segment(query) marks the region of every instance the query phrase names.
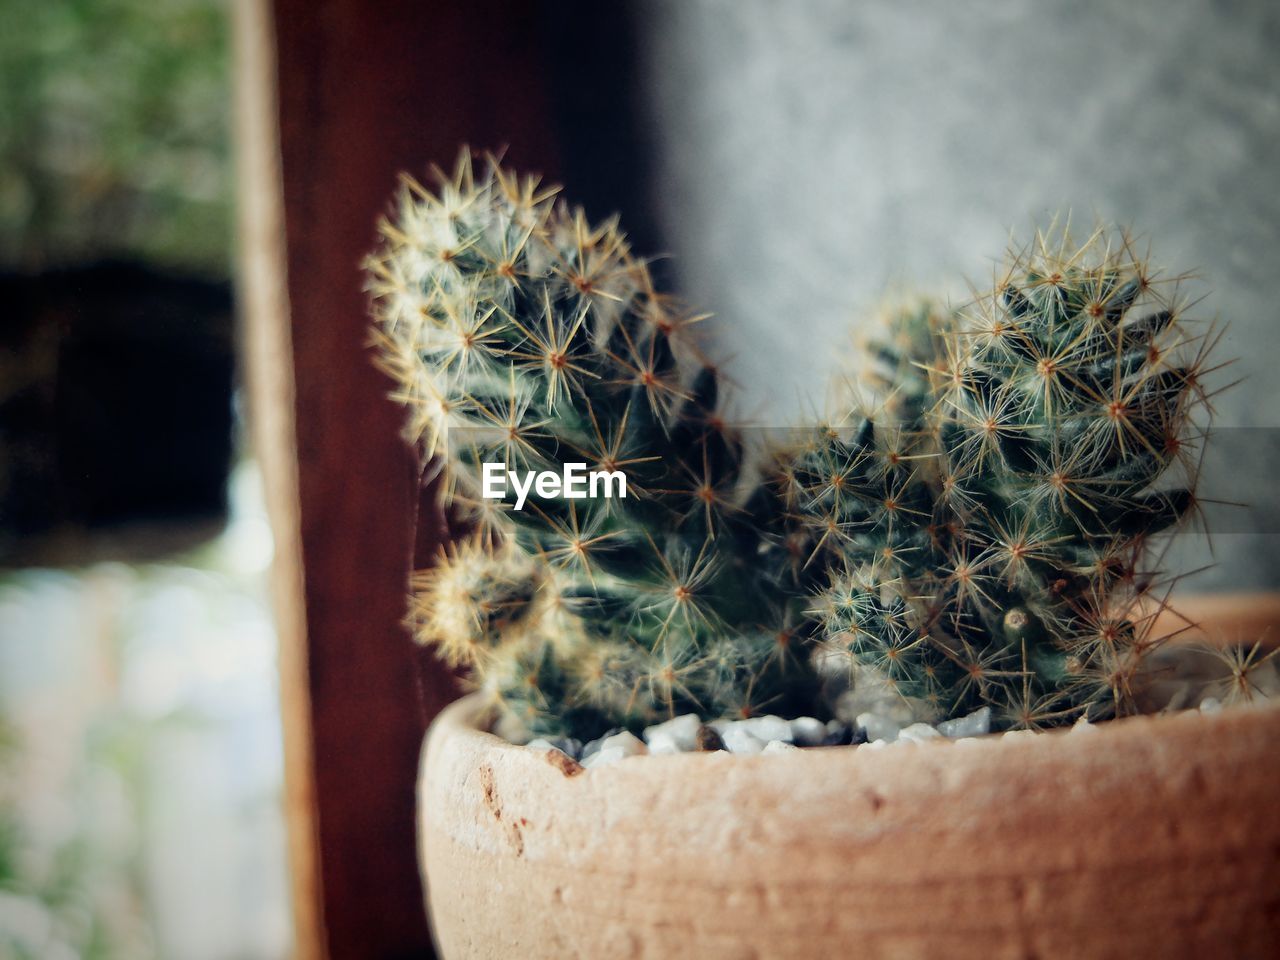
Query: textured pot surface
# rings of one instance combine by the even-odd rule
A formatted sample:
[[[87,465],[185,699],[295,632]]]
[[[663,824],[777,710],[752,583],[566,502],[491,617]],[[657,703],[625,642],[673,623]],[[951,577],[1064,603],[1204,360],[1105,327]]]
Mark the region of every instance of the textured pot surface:
[[[468,697],[440,715],[428,737],[419,788],[421,853],[435,935],[446,959],[499,958],[1066,957],[1275,956],[1280,938],[1280,707],[1132,718],[1082,731],[869,749],[836,746],[752,757],[718,753],[638,757],[587,772],[562,756],[516,747],[476,728],[478,702]]]

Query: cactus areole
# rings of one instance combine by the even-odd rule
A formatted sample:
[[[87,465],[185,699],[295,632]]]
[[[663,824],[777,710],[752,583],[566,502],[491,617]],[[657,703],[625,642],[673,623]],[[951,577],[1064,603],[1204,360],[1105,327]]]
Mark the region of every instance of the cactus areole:
[[[998,728],[1038,728],[1131,712],[1143,661],[1165,639],[1153,625],[1172,579],[1155,563],[1163,536],[1195,512],[1197,464],[1207,427],[1209,354],[1215,331],[1186,316],[1178,278],[1161,278],[1121,232],[1100,230],[1078,243],[1063,229],[1049,230],[1009,256],[988,291],[955,308],[925,301],[896,310],[870,344],[862,380],[873,406],[844,405],[784,444],[750,444],[725,414],[721,379],[693,336],[702,316],[658,288],[644,260],[633,255],[615,219],[596,225],[537,181],[463,155],[452,175],[438,172],[432,190],[406,176],[367,265],[377,355],[407,411],[407,432],[426,460],[443,465],[445,504],[466,535],[414,578],[410,620],[416,634],[487,693],[514,735],[592,737],[693,712],[704,718],[829,715],[833,693],[875,684],[931,722],[990,705]]]

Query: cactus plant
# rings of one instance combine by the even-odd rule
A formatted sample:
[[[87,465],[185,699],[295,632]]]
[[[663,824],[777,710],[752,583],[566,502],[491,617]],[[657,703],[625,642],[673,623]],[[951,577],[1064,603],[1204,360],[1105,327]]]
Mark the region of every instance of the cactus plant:
[[[466,154],[432,192],[406,177],[368,267],[378,356],[407,408],[409,436],[447,473],[441,488],[455,519],[472,532],[416,579],[411,619],[416,634],[488,691],[519,735],[590,737],[614,727],[637,728],[682,712],[719,716],[827,714],[823,673],[844,665],[854,683],[875,679],[931,719],[991,703],[1005,726],[1035,727],[1129,710],[1135,670],[1157,641],[1148,628],[1161,590],[1148,559],[1157,536],[1194,510],[1194,454],[1208,399],[1201,381],[1212,336],[1184,320],[1175,282],[1168,293],[1125,238],[1099,232],[1077,248],[1061,230],[1012,257],[991,291],[956,312],[923,300],[903,309],[870,350],[874,413],[851,405],[799,442],[766,451],[757,470],[742,434],[727,423],[720,375],[700,351],[692,329],[701,318],[660,290],[613,220],[595,226],[534,179],[516,177],[490,158],[479,173]],[[559,470],[574,463],[627,476],[624,497],[570,499],[537,488],[527,499],[487,497],[485,463],[511,470]]]
[[[587,735],[611,726],[637,727],[690,709],[708,715],[793,710],[812,695],[817,678],[809,661],[784,641],[806,602],[787,576],[782,544],[769,536],[784,506],[748,467],[743,439],[724,419],[720,375],[702,357],[691,329],[701,318],[658,290],[645,262],[632,255],[614,220],[596,226],[533,179],[516,177],[490,158],[480,174],[465,153],[451,177],[439,173],[436,193],[406,178],[369,267],[378,353],[409,412],[409,431],[426,456],[446,465],[445,494],[459,521],[472,526],[471,540],[418,579],[413,619],[419,638],[438,644],[450,662],[471,668],[474,678],[528,734]],[[571,463],[626,475],[625,496],[589,499],[532,496],[524,507],[484,497],[485,463],[523,470],[558,470]]]
[[[1185,319],[1175,280],[1162,284],[1125,236],[1100,231],[1077,247],[1066,230],[1039,236],[1033,246],[1012,257],[990,291],[955,313],[924,306],[902,312],[872,354],[889,373],[884,408],[844,436],[827,432],[801,453],[800,494],[809,528],[830,533],[824,545],[832,571],[816,610],[822,642],[846,657],[854,669],[870,668],[935,714],[952,715],[988,702],[1008,727],[1033,727],[1130,711],[1142,660],[1161,642],[1149,627],[1162,605],[1161,584],[1151,559],[1158,537],[1195,509],[1196,447],[1207,421],[1206,358],[1215,337]]]

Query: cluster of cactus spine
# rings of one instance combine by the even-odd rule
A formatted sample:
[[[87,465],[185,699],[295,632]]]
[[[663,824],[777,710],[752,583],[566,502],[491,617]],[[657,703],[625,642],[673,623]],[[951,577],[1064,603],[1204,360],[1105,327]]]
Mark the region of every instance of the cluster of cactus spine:
[[[596,227],[533,179],[511,175],[491,159],[480,174],[465,154],[452,177],[439,174],[435,193],[406,177],[392,218],[382,223],[383,244],[368,262],[378,353],[408,409],[410,434],[447,470],[446,494],[458,522],[471,528],[469,539],[416,578],[412,617],[420,639],[437,644],[450,663],[469,667],[475,680],[530,734],[590,736],[609,726],[639,727],[688,710],[710,715],[795,711],[815,696],[816,674],[786,630],[801,617],[806,598],[785,575],[784,545],[771,537],[784,508],[771,489],[752,476],[743,439],[723,417],[718,372],[703,359],[690,329],[700,318],[657,289],[645,262],[633,256],[613,220]],[[626,498],[568,499],[532,497],[522,510],[482,496],[482,464],[499,463],[512,470],[555,470],[572,461],[626,476]]]
[[[794,476],[805,522],[831,573],[816,608],[820,641],[854,668],[873,671],[933,716],[952,716],[988,703],[1005,726],[1037,728],[1087,715],[1094,719],[1129,711],[1144,659],[1162,639],[1151,630],[1167,586],[1151,566],[1154,541],[1194,510],[1197,446],[1207,422],[1208,396],[1203,384],[1212,330],[1194,331],[1183,317],[1175,281],[1159,282],[1125,237],[1100,231],[1078,246],[1063,229],[1012,256],[991,290],[955,313],[921,304],[896,316],[888,339],[871,350],[882,369],[883,409],[874,417],[852,415],[852,430],[822,433],[798,454]]]
[[[1127,242],[1102,233],[1074,248],[1063,231],[1014,257],[993,291],[954,313],[923,301],[901,311],[872,352],[879,398],[874,415],[852,406],[800,443],[767,451],[758,470],[741,434],[726,422],[717,371],[701,354],[690,328],[702,318],[659,290],[612,220],[596,227],[534,179],[516,177],[490,159],[481,173],[466,154],[432,192],[407,177],[368,265],[378,355],[409,411],[410,436],[446,471],[445,497],[468,535],[415,578],[411,617],[417,636],[468,672],[525,735],[595,736],[610,727],[640,727],[686,711],[710,718],[764,713],[826,715],[825,676],[834,663],[891,688],[931,719],[992,703],[1005,726],[1040,726],[1126,710],[1136,666],[1156,642],[1148,628],[1161,584],[1144,566],[1154,538],[1194,508],[1194,440],[1206,398],[1201,383],[1208,337],[1188,331],[1174,295],[1166,296]],[[557,469],[568,461],[627,474],[626,499],[531,498],[523,511],[481,496],[481,464],[497,462],[514,469]]]

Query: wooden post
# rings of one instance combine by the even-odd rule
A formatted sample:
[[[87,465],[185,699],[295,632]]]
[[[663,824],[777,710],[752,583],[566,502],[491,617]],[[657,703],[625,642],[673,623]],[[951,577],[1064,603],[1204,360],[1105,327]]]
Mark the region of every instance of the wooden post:
[[[236,0],[238,147],[241,206],[241,283],[246,374],[257,453],[264,467],[276,544],[276,601],[286,753],[286,789],[298,957],[389,958],[431,955],[415,855],[414,786],[420,741],[427,722],[456,693],[450,676],[415,651],[402,626],[419,494],[415,462],[398,435],[402,412],[384,398],[390,385],[368,362],[366,299],[358,266],[402,168],[420,172],[429,161],[450,165],[460,146],[502,147],[522,169],[555,173],[535,6],[515,3],[438,3],[409,0]],[[436,516],[423,517],[419,555],[430,555],[444,529]]]

